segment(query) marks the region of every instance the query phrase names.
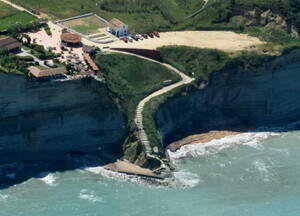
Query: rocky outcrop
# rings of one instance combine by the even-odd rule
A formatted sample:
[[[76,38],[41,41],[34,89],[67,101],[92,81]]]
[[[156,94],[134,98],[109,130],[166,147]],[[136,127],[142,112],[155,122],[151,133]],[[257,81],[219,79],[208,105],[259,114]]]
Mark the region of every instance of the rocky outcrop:
[[[106,86],[94,80],[82,80],[63,82],[28,82],[24,76],[1,73],[0,74],[0,163],[7,162],[29,160],[50,160],[71,152],[80,153],[86,153],[96,155],[105,152],[119,153],[121,150],[121,146],[127,134],[125,126],[126,122],[123,116],[109,99]]]
[[[286,31],[288,33],[294,38],[299,38],[299,34],[297,29],[292,23],[288,23],[284,18],[284,17],[274,12],[270,9],[268,10],[261,12],[263,13],[253,10],[249,10],[245,11],[243,15],[234,16],[232,19],[233,22],[241,26],[259,26],[269,28],[281,29]]]
[[[213,74],[210,78],[210,82],[204,89],[200,89],[185,96],[180,96],[169,101],[161,106],[157,114],[157,124],[165,146],[166,145],[183,137],[212,130],[220,130],[244,128],[252,128],[262,126],[271,126],[283,124],[296,121],[300,119],[300,86],[298,80],[300,80],[300,50],[296,50],[288,54],[278,58],[254,71],[247,71],[241,67],[233,67]]]

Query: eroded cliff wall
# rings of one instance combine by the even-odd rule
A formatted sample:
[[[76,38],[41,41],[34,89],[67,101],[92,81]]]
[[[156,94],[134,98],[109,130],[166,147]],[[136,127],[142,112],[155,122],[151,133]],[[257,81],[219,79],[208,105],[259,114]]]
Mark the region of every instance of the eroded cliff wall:
[[[114,105],[108,96],[106,87],[102,84],[93,80],[89,82],[80,80],[64,82],[30,82],[23,76],[7,74],[0,72],[0,163],[9,161],[28,160],[46,160],[56,158],[71,152],[79,152],[93,154],[99,154],[102,152],[117,152],[121,150],[121,146],[126,136],[125,121],[124,117]]]
[[[206,88],[195,91],[186,96],[181,96],[174,99],[170,100],[161,107],[157,114],[157,124],[165,145],[171,142],[187,136],[211,130],[239,128],[240,127],[248,127],[271,126],[289,123],[300,119],[300,50],[295,50],[289,54],[282,56],[254,71],[247,71],[243,68],[235,67],[213,74],[210,78],[210,83]]]

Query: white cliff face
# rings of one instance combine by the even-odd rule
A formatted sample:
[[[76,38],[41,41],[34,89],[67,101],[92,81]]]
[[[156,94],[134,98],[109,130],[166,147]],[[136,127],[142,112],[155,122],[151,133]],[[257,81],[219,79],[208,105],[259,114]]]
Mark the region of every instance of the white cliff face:
[[[114,105],[108,96],[106,87],[102,84],[93,80],[89,83],[81,81],[59,82],[32,82],[28,81],[22,76],[0,73],[0,162],[23,160],[42,160],[52,159],[71,152],[79,152],[93,154],[99,154],[104,151],[107,152],[120,152],[122,144],[126,136],[126,131],[124,126],[126,123],[123,116]]]
[[[209,85],[204,89],[193,92],[186,96],[181,96],[177,98],[170,100],[160,108],[157,114],[157,123],[165,145],[182,137],[212,130],[237,128],[243,126],[249,127],[270,126],[289,123],[300,120],[300,50],[296,50],[289,54],[278,58],[255,71],[246,71],[242,68],[236,68],[228,69],[219,73],[216,73],[211,76]]]

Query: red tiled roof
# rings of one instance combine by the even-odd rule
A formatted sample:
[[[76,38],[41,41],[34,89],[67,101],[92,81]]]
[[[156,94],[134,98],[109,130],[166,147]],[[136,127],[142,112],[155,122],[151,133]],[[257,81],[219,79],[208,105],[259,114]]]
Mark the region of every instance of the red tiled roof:
[[[82,39],[82,37],[80,35],[71,33],[67,33],[63,34],[60,36],[62,41],[69,43],[80,43]]]

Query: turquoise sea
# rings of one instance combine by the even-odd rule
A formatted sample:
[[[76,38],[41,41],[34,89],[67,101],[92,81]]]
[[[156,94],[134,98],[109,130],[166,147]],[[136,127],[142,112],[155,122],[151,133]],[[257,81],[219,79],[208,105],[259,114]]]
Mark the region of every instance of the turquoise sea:
[[[266,132],[246,133],[234,136],[230,136],[217,141],[185,147],[170,156],[178,167],[174,181],[168,182],[170,186],[160,186],[155,183],[149,183],[141,178],[118,174],[105,170],[100,166],[92,167],[94,158],[85,157],[73,158],[76,163],[83,163],[84,168],[64,172],[42,172],[39,177],[29,179],[13,186],[0,190],[0,215],[7,216],[87,216],[110,215],[169,215],[238,216],[300,216],[300,131],[292,132]],[[1,165],[0,172],[11,168],[21,166],[25,170],[27,165],[20,164]],[[18,173],[8,173],[7,178],[18,178]]]

